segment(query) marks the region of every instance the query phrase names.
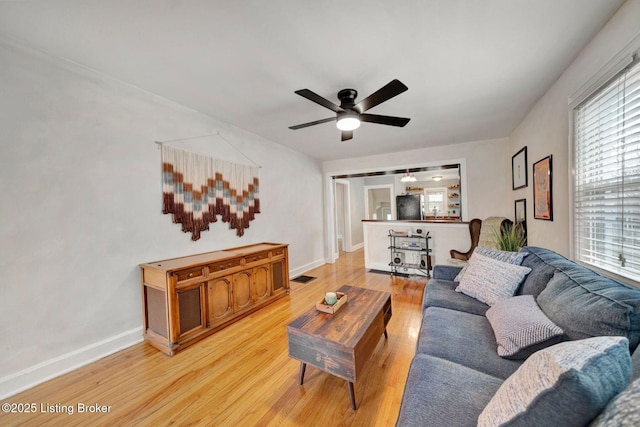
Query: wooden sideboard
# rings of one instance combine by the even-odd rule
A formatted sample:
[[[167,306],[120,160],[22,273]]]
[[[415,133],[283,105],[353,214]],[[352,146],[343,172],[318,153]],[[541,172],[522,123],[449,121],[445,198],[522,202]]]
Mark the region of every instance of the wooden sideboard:
[[[171,356],[183,348],[217,331],[284,296],[289,294],[288,244],[262,243],[189,256],[141,264],[142,301],[143,305],[143,334],[146,341],[163,352]]]

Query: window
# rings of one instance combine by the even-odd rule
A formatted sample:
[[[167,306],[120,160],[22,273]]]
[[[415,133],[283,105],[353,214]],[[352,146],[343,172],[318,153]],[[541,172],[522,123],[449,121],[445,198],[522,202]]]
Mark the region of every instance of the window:
[[[634,57],[634,61],[574,109],[574,255],[577,260],[636,281],[640,281],[640,62]]]
[[[427,204],[426,209],[425,215],[434,217],[443,216],[446,214],[445,205],[445,198],[446,188],[426,188],[425,191]]]

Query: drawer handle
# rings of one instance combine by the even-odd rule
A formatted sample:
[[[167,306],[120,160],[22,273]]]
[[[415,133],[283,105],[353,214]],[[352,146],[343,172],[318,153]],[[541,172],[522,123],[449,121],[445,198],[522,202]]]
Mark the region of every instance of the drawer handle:
[[[188,277],[193,277],[194,273],[192,272],[190,273],[189,273]]]

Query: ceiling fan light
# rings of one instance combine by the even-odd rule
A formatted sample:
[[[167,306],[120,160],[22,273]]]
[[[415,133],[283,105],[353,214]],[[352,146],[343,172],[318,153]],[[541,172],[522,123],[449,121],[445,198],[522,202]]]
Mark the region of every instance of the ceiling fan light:
[[[357,129],[361,123],[356,113],[350,112],[346,112],[346,113],[339,115],[336,125],[339,130],[344,131],[351,131]]]

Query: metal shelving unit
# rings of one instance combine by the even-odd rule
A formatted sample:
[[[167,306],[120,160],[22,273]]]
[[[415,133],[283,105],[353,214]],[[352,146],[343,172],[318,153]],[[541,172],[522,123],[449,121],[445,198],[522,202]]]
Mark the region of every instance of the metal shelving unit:
[[[409,270],[418,271],[422,272],[427,278],[430,278],[430,271],[432,268],[429,241],[431,237],[428,232],[420,234],[409,234],[406,232],[395,232],[391,229],[389,233],[390,243],[389,249],[391,262],[389,263],[392,275],[410,275]],[[419,257],[419,262],[407,262],[408,254],[410,254],[414,261]],[[419,254],[417,258],[414,254]]]

